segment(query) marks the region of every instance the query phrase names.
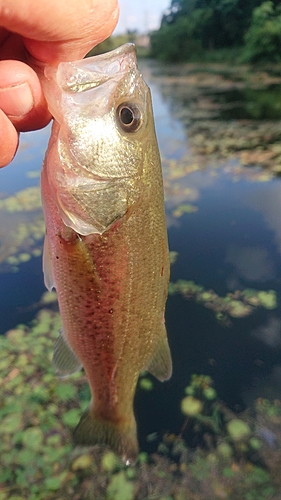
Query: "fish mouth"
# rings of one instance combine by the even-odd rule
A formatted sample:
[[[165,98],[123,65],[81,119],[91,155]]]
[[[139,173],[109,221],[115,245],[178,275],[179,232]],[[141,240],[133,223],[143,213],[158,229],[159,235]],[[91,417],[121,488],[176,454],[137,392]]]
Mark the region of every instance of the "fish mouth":
[[[44,77],[42,81],[44,92],[47,97],[48,105],[50,112],[58,122],[60,118],[57,109],[57,102],[62,90],[66,95],[68,94],[71,98],[86,91],[100,87],[105,83],[116,78],[120,80],[127,74],[133,74],[138,71],[136,56],[135,44],[127,43],[111,51],[82,60],[71,62],[63,62],[59,64],[57,68],[51,66],[47,66],[44,71]],[[55,90],[53,84],[53,83],[55,83]]]
[[[117,75],[123,74],[133,70],[138,70],[135,46],[133,43],[127,43],[109,52],[97,55],[93,58],[89,59],[86,58],[79,61],[68,63],[61,63],[58,67],[57,82],[65,92],[74,93],[80,93],[100,86]]]

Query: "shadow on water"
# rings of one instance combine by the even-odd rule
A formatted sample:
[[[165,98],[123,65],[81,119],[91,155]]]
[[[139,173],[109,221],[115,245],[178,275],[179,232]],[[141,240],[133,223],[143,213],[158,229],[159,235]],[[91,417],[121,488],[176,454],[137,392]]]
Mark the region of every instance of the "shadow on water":
[[[225,120],[239,119],[258,120],[281,120],[281,87],[278,83],[277,85],[271,85],[265,88],[259,89],[253,88],[237,89],[226,91],[221,91],[205,94],[209,97],[219,106],[217,118]]]

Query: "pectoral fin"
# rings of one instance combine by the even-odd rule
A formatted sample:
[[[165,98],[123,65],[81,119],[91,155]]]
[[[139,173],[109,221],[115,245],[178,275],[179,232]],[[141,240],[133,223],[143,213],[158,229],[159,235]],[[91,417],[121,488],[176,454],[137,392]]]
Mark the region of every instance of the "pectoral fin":
[[[54,279],[53,268],[51,260],[51,254],[49,242],[47,234],[45,236],[43,250],[43,264],[44,282],[47,289],[51,292],[55,285]]]
[[[66,377],[82,369],[82,365],[77,357],[68,344],[63,334],[63,330],[60,330],[60,334],[55,343],[54,348],[54,352],[52,362],[57,374],[61,377]]]
[[[172,371],[172,362],[170,350],[168,343],[167,335],[165,325],[163,324],[161,335],[155,350],[152,356],[146,369],[154,376],[161,381],[167,380],[171,377]]]

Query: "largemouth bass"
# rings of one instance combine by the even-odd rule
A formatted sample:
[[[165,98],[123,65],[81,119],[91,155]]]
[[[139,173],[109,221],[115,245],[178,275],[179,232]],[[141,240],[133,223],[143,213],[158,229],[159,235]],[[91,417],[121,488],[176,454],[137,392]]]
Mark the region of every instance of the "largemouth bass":
[[[85,445],[108,444],[128,464],[136,462],[138,451],[136,425],[133,410],[133,400],[140,371],[146,369],[161,381],[171,377],[171,360],[164,320],[164,313],[169,275],[169,259],[163,197],[162,173],[154,126],[150,92],[138,71],[134,46],[127,44],[111,52],[73,63],[61,63],[56,70],[47,68],[44,90],[54,121],[50,140],[43,167],[41,181],[43,206],[46,225],[43,264],[45,282],[48,289],[56,288],[62,321],[62,330],[54,348],[53,362],[59,375],[66,376],[84,367],[93,397],[88,408],[74,432],[75,443]]]

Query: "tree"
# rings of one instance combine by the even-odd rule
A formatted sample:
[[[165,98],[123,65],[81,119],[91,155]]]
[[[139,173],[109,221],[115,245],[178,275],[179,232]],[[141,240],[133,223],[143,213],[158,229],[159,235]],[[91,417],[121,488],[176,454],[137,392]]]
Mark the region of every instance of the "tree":
[[[275,62],[281,60],[281,5],[274,5],[273,1],[265,1],[260,6],[255,8],[253,11],[251,24],[245,36],[245,41],[244,60],[251,62]]]
[[[162,19],[160,30],[152,35],[152,52],[154,56],[174,60],[175,56],[179,60],[191,53],[192,53],[191,47],[197,51],[217,49],[227,47],[242,46],[244,42],[244,36],[250,26],[252,11],[262,3],[262,0],[172,0],[169,8],[165,13]],[[275,0],[276,4],[280,3],[280,0]],[[169,49],[164,45],[168,43]]]

